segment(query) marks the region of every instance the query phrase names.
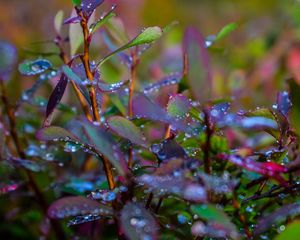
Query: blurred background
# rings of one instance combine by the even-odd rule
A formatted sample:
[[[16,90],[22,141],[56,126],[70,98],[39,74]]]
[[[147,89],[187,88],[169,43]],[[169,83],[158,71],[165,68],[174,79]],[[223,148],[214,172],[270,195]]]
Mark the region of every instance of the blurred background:
[[[173,31],[159,43],[161,47],[155,47],[153,51],[157,51],[157,54],[167,55],[168,49],[175,47],[180,48],[182,34],[186,26],[195,26],[205,36],[217,34],[224,25],[233,22],[238,24],[237,29],[224,39],[208,50],[212,59],[213,75],[213,91],[217,97],[235,96],[244,104],[251,106],[264,105],[268,106],[275,101],[277,91],[289,88],[286,80],[293,76],[300,84],[299,68],[300,64],[300,52],[298,44],[300,33],[300,0],[253,0],[249,1],[231,0],[220,0],[216,1],[204,0],[106,0],[96,14],[98,18],[104,12],[109,10],[112,4],[117,4],[117,14],[123,21],[127,32],[130,37],[134,37],[144,27],[157,25],[164,26],[175,20],[180,21]],[[0,0],[0,34],[1,38],[15,44],[19,50],[19,59],[30,58],[36,58],[36,52],[54,52],[52,44],[39,44],[43,41],[53,40],[56,36],[53,25],[54,16],[59,10],[63,10],[66,19],[71,13],[72,9],[71,0],[54,0],[50,1],[32,0]],[[100,53],[99,48],[104,44],[95,36],[94,46],[95,52]],[[150,63],[145,59],[145,63],[140,68],[144,75]],[[29,84],[31,79],[27,79],[21,84]],[[68,32],[68,26],[64,26],[66,37]]]

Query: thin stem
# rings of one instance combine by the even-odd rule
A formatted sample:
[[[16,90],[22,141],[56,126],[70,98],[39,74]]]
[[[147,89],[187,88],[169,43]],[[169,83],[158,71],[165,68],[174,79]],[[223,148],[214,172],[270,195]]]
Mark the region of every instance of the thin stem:
[[[145,206],[146,210],[147,209],[149,208],[152,201],[153,197],[154,196],[152,192],[149,194],[149,196],[147,202]]]
[[[161,206],[163,201],[163,197],[161,197],[161,199],[160,197],[157,205],[155,209],[155,214],[157,214]]]
[[[14,109],[9,106],[9,104],[7,92],[4,82],[0,79],[1,95],[1,99],[4,105],[4,108],[7,115],[10,127],[9,131],[15,145],[18,156],[22,159],[26,159],[26,155],[22,148],[17,132],[16,127],[16,121]],[[46,214],[47,214],[48,205],[46,200],[43,194],[40,190],[32,174],[29,170],[25,170],[26,175],[28,178],[30,186],[33,190],[38,201],[45,215]],[[57,237],[60,239],[65,239],[65,236],[63,231],[59,223],[54,220],[50,220],[51,224],[55,232]]]
[[[80,103],[82,107],[84,113],[88,120],[92,121],[93,119],[90,113],[90,110],[88,105],[86,102],[84,97],[80,91],[78,87],[72,79],[71,81],[72,87],[74,88],[75,92]],[[59,38],[55,40],[55,42],[60,51],[60,53],[59,55],[62,60],[65,63],[63,64],[68,64],[69,62],[68,58],[61,44],[60,37],[57,37]]]
[[[83,31],[84,43],[84,52],[82,56],[81,57],[82,63],[83,63],[87,78],[92,82],[94,81],[94,77],[90,67],[89,52],[90,42],[89,29],[88,31],[87,19],[81,11],[79,11],[78,14],[82,18],[81,22],[81,26]],[[89,95],[91,100],[93,113],[94,121],[100,122],[100,117],[97,104],[95,89],[93,85],[92,85],[89,90]],[[105,173],[106,173],[107,178],[110,190],[115,188],[114,176],[113,178],[112,168],[110,163],[106,158],[102,158]]]

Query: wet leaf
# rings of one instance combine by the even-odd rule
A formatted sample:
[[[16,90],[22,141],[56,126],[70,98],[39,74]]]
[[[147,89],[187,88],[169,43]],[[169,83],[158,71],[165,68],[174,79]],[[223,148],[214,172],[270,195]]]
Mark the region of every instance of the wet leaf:
[[[285,221],[287,217],[291,217],[296,216],[300,214],[300,204],[296,203],[291,203],[293,204],[289,204],[285,205],[278,209],[274,211],[270,214],[266,216],[259,219],[255,229],[254,230],[254,234],[255,236],[259,235],[268,230],[271,226],[273,224]]]
[[[188,62],[188,70],[187,79],[190,86],[191,91],[196,100],[202,101],[206,101],[211,98],[212,80],[212,74],[208,52],[207,53],[205,40],[201,33],[194,28],[189,28],[184,32],[183,47],[184,54],[187,54]]]
[[[149,44],[159,39],[162,35],[162,29],[158,27],[149,27],[142,31],[142,33],[137,36],[132,40],[128,43],[114,51],[102,59],[100,61],[98,64],[102,64],[109,59],[114,55],[120,52],[132,47],[141,45],[145,44]]]
[[[122,137],[127,139],[131,142],[139,146],[148,147],[149,144],[147,143],[145,138],[143,134],[138,127],[133,124],[132,122],[125,118],[120,116],[113,116],[115,117],[110,117],[107,121],[108,126],[115,132]]]
[[[138,182],[142,183],[148,186],[150,190],[161,196],[173,194],[177,195],[189,201],[196,202],[206,202],[207,198],[206,190],[201,185],[197,184],[185,179],[181,176],[174,176],[170,175],[158,176],[147,174],[145,174],[138,178]]]
[[[145,87],[143,91],[144,94],[149,94],[156,91],[160,90],[162,88],[167,86],[179,84],[180,81],[182,77],[182,74],[180,73],[176,73],[165,77],[157,82],[156,82]]]
[[[45,170],[45,168],[44,164],[39,163],[39,162],[23,159],[12,157],[9,158],[9,163],[16,167],[22,167],[33,172],[39,172]]]
[[[66,87],[67,87],[68,79],[65,74],[62,74],[60,79],[58,83],[51,94],[47,105],[46,112],[46,122],[54,110],[61,100],[64,94]]]
[[[82,120],[81,123],[89,140],[90,140],[90,144],[94,146],[95,150],[101,155],[108,159],[121,175],[125,175],[128,173],[128,169],[127,164],[119,147],[115,141],[114,142],[113,136],[103,129],[86,120]]]
[[[77,216],[74,218],[68,221],[67,225],[70,226],[81,224],[94,221],[98,220],[104,217],[99,214],[86,214],[88,215],[83,215]]]
[[[167,107],[167,111],[169,115],[174,117],[177,118],[182,118],[186,117],[191,107],[191,103],[190,102],[185,96],[178,94],[177,94],[173,96],[170,96],[169,101]]]
[[[64,13],[61,9],[60,12],[59,10],[55,16],[54,21],[54,27],[57,34],[60,35],[61,31],[62,24],[63,24]]]
[[[103,0],[82,0],[80,6],[83,12],[87,17],[91,16],[95,9],[99,6],[105,1]]]
[[[124,81],[115,83],[109,84],[102,82],[99,81],[97,84],[97,87],[103,92],[114,92],[119,90],[126,85],[129,81],[130,80],[128,80]]]
[[[155,220],[155,219],[141,204],[135,203],[127,203],[121,211],[120,224],[121,229],[124,233],[127,238],[134,240],[142,239],[153,240],[158,239],[158,225]]]
[[[223,236],[217,236],[220,237],[225,237],[227,236],[237,240],[239,235],[236,229],[236,226],[230,221],[229,217],[225,214],[221,208],[218,208],[211,204],[205,204],[201,205],[192,205],[190,210],[200,218],[203,219],[208,222],[208,227],[212,230],[216,231],[220,230],[220,233],[223,233]],[[197,229],[194,224],[193,229],[193,234],[198,235],[204,236],[209,233],[205,231],[205,232],[198,231],[196,230],[200,230],[198,225]],[[215,232],[211,234],[217,234],[217,232]]]
[[[153,144],[151,147],[151,151],[155,154],[159,161],[163,162],[164,161],[174,158],[183,158],[187,157],[187,155],[183,148],[173,139],[167,139],[157,144]]]
[[[287,117],[288,114],[292,106],[292,103],[288,92],[284,91],[283,92],[279,92],[277,95],[277,102],[276,109],[285,116]]]
[[[59,219],[66,218],[79,215],[94,214],[100,215],[103,216],[111,216],[113,213],[112,209],[97,202],[87,198],[80,196],[72,196],[70,197],[65,197],[57,200],[50,205],[47,212],[49,217],[55,219]]]
[[[90,25],[89,30],[90,30],[90,34],[93,34],[100,28],[111,18],[115,16],[114,10],[116,9],[116,5],[113,5],[110,11],[107,13],[94,23]]]
[[[16,183],[4,184],[6,183],[1,183],[0,186],[0,196],[16,190],[19,188],[20,184]]]
[[[76,137],[71,133],[63,128],[55,126],[48,126],[50,127],[45,127],[37,131],[36,136],[39,140],[46,141],[71,141],[75,142],[78,141],[78,138]]]
[[[51,68],[52,68],[52,64],[47,60],[43,59],[36,59],[38,60],[30,61],[24,61],[23,63],[19,64],[19,66],[18,68],[20,73],[27,76],[34,75],[42,73],[47,70]]]
[[[8,80],[15,64],[17,60],[17,52],[15,46],[9,43],[4,41],[0,41],[0,80]]]

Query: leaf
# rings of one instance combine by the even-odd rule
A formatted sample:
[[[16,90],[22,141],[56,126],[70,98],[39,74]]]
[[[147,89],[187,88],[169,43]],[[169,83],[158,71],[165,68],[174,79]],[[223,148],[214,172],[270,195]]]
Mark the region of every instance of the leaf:
[[[68,221],[67,226],[71,226],[85,223],[94,221],[98,220],[102,218],[102,216],[98,214],[86,214],[88,215],[84,215],[76,216],[75,218]]]
[[[102,82],[99,81],[97,84],[97,87],[103,92],[113,92],[117,91],[126,85],[129,81],[130,80],[125,80],[125,81],[109,84]]]
[[[143,134],[138,127],[133,124],[132,122],[125,118],[120,116],[112,116],[114,117],[110,117],[107,121],[108,126],[115,132],[122,137],[139,146],[146,147],[146,149],[149,145],[146,141],[146,140]]]
[[[195,99],[201,101],[201,102],[206,101],[211,98],[212,80],[212,73],[209,56],[206,47],[205,40],[201,33],[194,28],[189,28],[184,32],[183,46],[183,50],[184,54],[186,54],[188,62],[188,68],[187,79],[190,86],[191,92]]]
[[[29,76],[38,74],[42,73],[47,70],[51,68],[52,68],[52,64],[47,60],[43,59],[38,59],[34,61],[25,61],[19,65],[18,69],[21,74]]]
[[[170,96],[169,101],[167,107],[167,112],[168,112],[170,116],[172,116],[176,118],[182,118],[186,117],[191,107],[191,103],[190,102],[185,96],[180,94],[175,94],[177,95]]]
[[[82,79],[75,73],[74,73],[72,69],[66,65],[65,64],[62,68],[63,73],[71,80],[74,81],[77,86],[87,102],[91,105],[90,102],[90,98],[89,93],[86,86],[84,86]],[[87,81],[89,81],[88,79]]]
[[[51,94],[47,105],[46,112],[46,121],[47,123],[48,119],[54,110],[61,100],[64,94],[66,87],[67,87],[68,79],[65,74],[62,74],[60,79],[58,83]]]
[[[1,183],[0,186],[0,196],[16,190],[20,187],[20,184],[16,183],[4,184],[6,183]]]
[[[266,216],[259,219],[255,229],[254,230],[254,236],[260,235],[261,234],[269,229],[272,225],[273,224],[285,221],[287,217],[291,217],[296,216],[300,214],[300,204],[298,203],[294,203],[286,205],[285,205],[278,209],[274,211],[270,214]]]
[[[206,202],[207,198],[207,194],[205,188],[198,184],[185,179],[181,176],[174,176],[170,175],[158,176],[147,174],[145,174],[138,178],[138,182],[142,183],[148,186],[151,191],[160,196],[174,194],[179,196],[186,200],[194,202]]]
[[[118,173],[124,176],[128,173],[128,169],[127,164],[119,147],[115,141],[113,140],[113,136],[103,129],[86,120],[83,120],[79,123],[81,123],[89,140],[90,140],[90,144],[94,146],[95,150],[100,154],[107,158],[116,169]]]
[[[165,139],[165,140],[158,144],[153,144],[151,147],[151,151],[155,154],[159,161],[164,162],[167,160],[174,158],[185,158],[188,156],[187,155],[183,148],[173,139]]]
[[[53,219],[60,219],[78,215],[93,214],[97,214],[103,216],[109,216],[113,215],[113,210],[109,207],[87,198],[80,196],[73,196],[69,197],[65,197],[57,200],[50,205],[47,212],[49,217]]]
[[[145,87],[143,91],[144,94],[149,94],[156,91],[160,90],[162,87],[166,87],[167,86],[179,84],[180,81],[182,77],[182,74],[180,73],[174,73],[174,74],[167,76],[166,76],[162,79],[157,82],[156,82]]]
[[[159,39],[162,35],[162,29],[158,27],[149,27],[142,31],[142,33],[137,36],[132,40],[128,43],[114,51],[105,57],[100,60],[98,64],[99,65],[103,64],[103,63],[109,59],[114,55],[131,47],[132,47],[145,44],[149,44]]]
[[[262,162],[264,163],[254,161],[252,158],[248,157],[243,158],[237,155],[231,155],[221,154],[219,155],[222,159],[226,159],[232,163],[243,168],[247,169],[247,170],[255,172],[265,176],[270,177],[275,179],[282,184],[286,184],[284,178],[279,174],[285,173],[288,171],[287,167],[274,162]]]
[[[73,5],[78,6],[80,5],[82,0],[72,0]]]
[[[140,203],[134,203],[128,202],[121,211],[120,222],[120,226],[125,235],[129,239],[135,240],[142,239],[158,239],[158,225],[155,220],[155,218],[151,215],[149,211],[144,208]]]
[[[292,106],[292,103],[288,92],[284,91],[283,92],[279,92],[277,95],[277,104],[275,105],[277,110],[286,117],[287,117],[288,114]]]
[[[215,207],[214,205],[210,204],[204,204],[202,205],[192,205],[191,208],[192,213],[195,214],[202,219],[203,219],[208,222],[208,226],[213,230],[217,231],[219,227],[220,228],[226,231],[223,231],[223,236],[217,236],[219,237],[223,237],[227,236],[232,238],[234,239],[238,239],[238,233],[236,229],[236,226],[232,223],[228,217],[223,211],[224,210]],[[192,230],[195,235],[202,235],[203,237],[203,234],[199,234],[202,232],[197,232],[194,226],[194,231]],[[212,233],[215,234],[217,233]]]
[[[48,126],[50,127],[45,127],[41,129],[38,130],[36,134],[37,139],[41,140],[42,141],[71,141],[75,142],[78,141],[78,138],[76,137],[71,133],[63,128],[55,126]]]
[[[14,45],[4,41],[0,41],[0,81],[3,80],[8,80],[10,77],[10,75],[17,60],[17,51]]]
[[[300,221],[298,220],[296,220],[288,224],[285,228],[285,230],[275,237],[275,240],[280,240],[297,239],[300,235]]]
[[[61,33],[61,28],[63,23],[64,13],[61,9],[60,12],[59,10],[55,16],[54,21],[54,27],[57,34],[60,35]]]
[[[90,17],[96,8],[101,5],[104,1],[105,0],[82,0],[80,6],[82,10],[85,15],[85,16]]]
[[[219,41],[227,36],[237,28],[237,24],[235,23],[230,23],[226,25],[219,31],[219,32],[216,36],[215,41]]]
[[[38,162],[29,160],[23,159],[12,157],[9,158],[9,163],[16,167],[22,167],[33,172],[39,172],[45,170],[45,166],[42,164]]]
[[[111,9],[108,13],[103,16],[98,20],[95,23],[91,24],[89,28],[90,34],[93,34],[100,28],[111,18],[115,16],[114,10],[116,9],[116,5],[113,5],[111,8]]]

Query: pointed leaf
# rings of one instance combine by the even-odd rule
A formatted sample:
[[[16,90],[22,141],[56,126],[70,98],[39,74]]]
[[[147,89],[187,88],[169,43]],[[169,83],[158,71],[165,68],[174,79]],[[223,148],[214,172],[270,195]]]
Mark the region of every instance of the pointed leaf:
[[[127,164],[120,149],[116,142],[114,141],[113,136],[106,131],[100,127],[93,124],[93,123],[86,121],[88,120],[82,120],[81,123],[85,130],[87,136],[90,141],[90,144],[94,146],[95,150],[109,160],[111,163],[117,170],[121,175],[125,175],[128,173],[128,169]]]
[[[193,28],[188,28],[185,32],[183,42],[183,50],[185,55],[186,53],[188,60],[188,73],[187,77],[190,87],[192,93],[196,100],[202,101],[206,101],[211,98],[212,80],[212,73],[211,69],[209,56],[206,47],[205,39],[200,32]]]
[[[105,1],[103,0],[82,0],[80,6],[83,12],[87,17],[91,16],[95,9]]]
[[[64,94],[66,87],[67,87],[68,79],[65,74],[62,74],[60,79],[58,83],[51,94],[51,95],[48,102],[46,112],[46,120],[51,115],[57,105],[58,105],[62,98]]]
[[[39,140],[44,141],[60,141],[58,140],[67,141],[74,141],[74,142],[78,141],[78,138],[76,137],[71,133],[63,128],[55,126],[48,126],[50,127],[45,127],[37,131],[36,136]]]
[[[110,117],[107,121],[108,126],[115,132],[122,137],[127,139],[133,143],[137,145],[142,146],[147,148],[149,144],[147,143],[145,138],[143,134],[138,127],[133,124],[132,122],[125,118],[120,116],[113,116],[115,117]]]
[[[54,19],[54,27],[57,34],[60,34],[61,32],[61,28],[63,23],[64,13],[61,9],[60,11],[58,11]]]
[[[237,28],[237,24],[235,23],[230,23],[226,25],[220,30],[215,39],[215,41],[218,41],[226,37],[227,36]]]
[[[283,92],[279,92],[277,95],[277,103],[276,107],[278,111],[282,113],[286,118],[292,106],[292,103],[288,92],[284,91]]]
[[[116,9],[116,5],[113,5],[110,11],[99,19],[95,23],[91,24],[89,30],[90,30],[90,34],[93,34],[100,28],[111,18],[115,16],[114,10]]]
[[[50,218],[57,219],[65,218],[78,215],[91,214],[96,214],[104,216],[111,216],[113,213],[112,209],[97,202],[87,198],[80,196],[73,196],[71,197],[65,197],[55,201],[51,205],[48,209],[48,215]]]

